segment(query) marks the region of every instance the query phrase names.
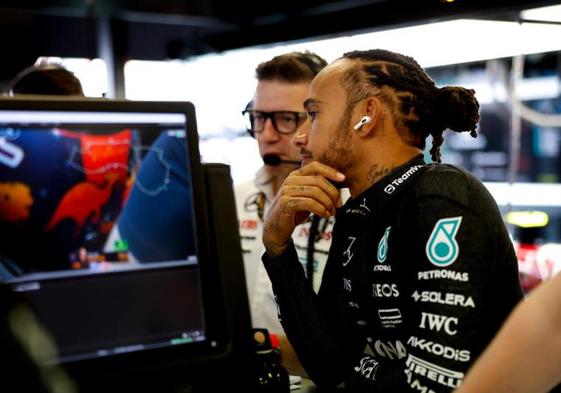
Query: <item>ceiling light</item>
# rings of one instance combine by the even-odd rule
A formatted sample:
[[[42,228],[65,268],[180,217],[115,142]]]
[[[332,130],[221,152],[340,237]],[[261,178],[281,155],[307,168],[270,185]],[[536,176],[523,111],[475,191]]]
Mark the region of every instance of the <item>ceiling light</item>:
[[[526,10],[521,12],[521,18],[524,20],[540,21],[555,22],[561,22],[561,5],[554,5],[556,6],[551,6],[532,9]]]

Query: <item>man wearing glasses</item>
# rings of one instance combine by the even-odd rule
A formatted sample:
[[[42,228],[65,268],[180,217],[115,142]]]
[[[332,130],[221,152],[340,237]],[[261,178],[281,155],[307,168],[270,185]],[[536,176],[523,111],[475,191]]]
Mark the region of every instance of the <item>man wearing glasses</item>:
[[[290,172],[300,167],[299,151],[291,141],[295,132],[302,127],[307,127],[306,116],[303,106],[311,80],[326,64],[325,60],[315,54],[308,52],[291,52],[276,57],[260,64],[256,69],[257,85],[254,97],[242,113],[246,120],[249,134],[257,140],[259,151],[264,163],[253,180],[237,186],[235,192],[250,305],[254,327],[267,329],[273,333],[284,333],[277,315],[277,308],[270,281],[261,261],[264,248],[261,239],[263,219],[270,204],[284,180]],[[294,232],[294,241],[301,262],[316,291],[319,289],[322,274],[330,244],[333,219],[323,219],[312,217]]]

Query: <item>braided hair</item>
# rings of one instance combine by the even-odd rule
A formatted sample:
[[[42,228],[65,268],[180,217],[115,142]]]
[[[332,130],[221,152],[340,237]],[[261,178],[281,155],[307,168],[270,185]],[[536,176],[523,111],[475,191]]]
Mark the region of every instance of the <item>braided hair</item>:
[[[443,133],[447,128],[457,132],[469,131],[472,138],[477,136],[476,128],[479,121],[479,106],[474,90],[453,86],[438,88],[432,80],[413,58],[387,50],[375,49],[375,50],[347,52],[342,57],[346,59],[359,60],[355,67],[351,67],[342,77],[342,83],[348,93],[347,109],[351,109],[361,100],[373,94],[381,98],[392,110],[392,119],[404,141],[421,149],[425,149],[425,140],[430,134],[433,138],[432,147],[430,151],[432,161],[441,162],[440,147],[444,141]]]

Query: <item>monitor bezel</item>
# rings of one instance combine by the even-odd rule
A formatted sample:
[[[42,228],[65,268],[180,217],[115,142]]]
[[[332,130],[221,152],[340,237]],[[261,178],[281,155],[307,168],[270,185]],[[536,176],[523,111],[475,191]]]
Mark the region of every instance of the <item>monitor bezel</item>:
[[[194,104],[186,101],[141,101],[97,99],[74,97],[19,96],[0,98],[0,110],[62,111],[71,112],[97,112],[180,113],[186,116],[187,145],[193,192],[193,201],[196,230],[196,242],[200,267],[205,326],[207,339],[201,342],[170,346],[163,348],[119,354],[64,363],[63,365],[77,380],[109,376],[113,376],[174,367],[182,368],[194,364],[204,368],[206,364],[220,361],[230,355],[233,345],[226,318],[224,292],[221,282],[219,263],[212,252],[208,234],[210,227],[202,164],[199,151],[199,141]]]

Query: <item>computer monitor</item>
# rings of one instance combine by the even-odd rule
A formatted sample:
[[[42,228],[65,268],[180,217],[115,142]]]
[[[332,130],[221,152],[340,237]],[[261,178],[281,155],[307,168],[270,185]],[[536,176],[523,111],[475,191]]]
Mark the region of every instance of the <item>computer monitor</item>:
[[[135,373],[146,376],[152,371],[175,368],[185,379],[204,375],[204,371],[248,353],[250,329],[247,302],[230,180],[228,176],[217,182],[206,177],[199,157],[194,105],[183,102],[150,102],[30,97],[32,98],[0,98],[0,284],[10,288],[28,302],[55,342],[58,352],[55,362],[62,365],[77,379],[92,380]],[[223,190],[217,199],[207,194],[218,188]]]

